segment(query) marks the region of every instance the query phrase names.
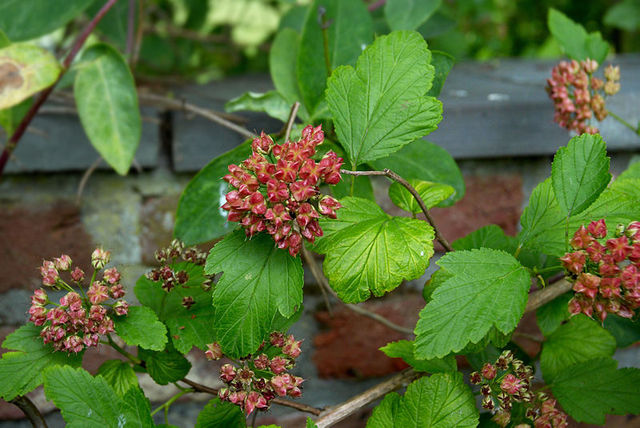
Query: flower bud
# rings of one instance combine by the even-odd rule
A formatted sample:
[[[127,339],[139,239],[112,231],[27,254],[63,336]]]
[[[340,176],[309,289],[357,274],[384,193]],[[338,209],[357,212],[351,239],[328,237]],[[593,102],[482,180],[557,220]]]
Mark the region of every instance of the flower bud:
[[[91,263],[94,269],[100,269],[104,268],[106,264],[110,262],[110,252],[106,251],[101,248],[96,248],[93,252],[91,256]]]
[[[223,357],[223,353],[219,344],[219,343],[216,342],[206,345],[208,349],[205,351],[205,355],[207,359],[212,360],[218,360]]]
[[[54,259],[54,264],[55,268],[59,271],[66,271],[70,269],[72,261],[70,257],[71,256],[65,255],[67,254],[63,254],[59,257]]]

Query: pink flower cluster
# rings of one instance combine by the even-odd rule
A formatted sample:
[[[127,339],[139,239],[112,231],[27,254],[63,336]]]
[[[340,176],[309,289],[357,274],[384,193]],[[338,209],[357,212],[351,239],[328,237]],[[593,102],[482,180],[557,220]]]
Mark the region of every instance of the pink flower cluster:
[[[282,333],[274,332],[270,337],[271,351],[279,350],[279,354],[270,358],[267,354],[263,352],[256,356],[249,356],[240,360],[244,366],[240,367],[225,363],[220,370],[220,378],[227,386],[219,390],[220,399],[238,405],[248,415],[257,409],[262,410],[268,409],[271,401],[277,396],[299,397],[302,393],[300,387],[304,380],[300,377],[289,374],[287,371],[294,367],[296,358],[300,355],[300,341],[296,341],[292,335],[285,337]],[[208,345],[205,355],[210,359],[220,359],[223,355],[218,343]],[[263,374],[267,373],[266,377],[256,377],[256,370]],[[264,345],[260,349],[264,349]]]
[[[43,285],[70,290],[67,294],[59,299],[59,304],[50,301],[44,289],[37,289],[31,298],[32,304],[29,310],[30,320],[37,326],[43,326],[40,334],[45,343],[52,343],[54,350],[78,353],[86,347],[97,346],[100,336],[114,332],[114,324],[109,312],[121,316],[128,315],[128,303],[121,299],[125,293],[120,281],[120,274],[116,268],[105,269],[101,280],[93,282],[88,288],[84,298],[60,277],[60,272],[70,271],[72,263],[70,256],[64,255],[51,261],[44,261],[41,269]],[[92,254],[92,264],[101,268],[109,261],[109,253],[99,249]],[[82,290],[85,274],[78,266],[70,272],[71,281]],[[115,302],[111,304],[105,302],[112,298]]]
[[[252,155],[239,166],[234,164],[228,166],[229,173],[222,178],[233,188],[226,196],[226,203],[221,207],[229,212],[227,220],[241,223],[248,238],[259,232],[265,231],[271,235],[280,249],[288,248],[291,255],[296,256],[302,245],[302,237],[311,242],[323,234],[317,220],[322,216],[336,219],[336,210],[340,208],[338,201],[331,197],[320,195],[319,185],[323,183],[336,184],[341,180],[340,169],[343,160],[332,151],[328,151],[318,163],[312,159],[316,152],[316,146],[324,142],[324,134],[320,126],[314,128],[310,125],[303,129],[301,140],[293,142],[289,141],[281,145],[275,144],[271,137],[263,133],[252,142]]]
[[[620,75],[619,68],[609,65],[604,72],[606,82],[593,75],[599,66],[597,62],[589,59],[580,62],[574,61],[568,62],[562,61],[552,69],[552,77],[547,80],[547,91],[554,104],[555,110],[554,121],[563,127],[581,134],[585,133],[594,134],[599,133],[598,129],[590,124],[590,120],[594,117],[601,122],[608,114],[605,105],[605,97],[617,93],[620,88]]]
[[[167,292],[171,291],[176,285],[185,285],[189,279],[188,273],[184,270],[177,271],[171,266],[179,261],[184,261],[200,265],[204,265],[206,261],[206,254],[194,247],[186,249],[181,241],[174,239],[168,247],[155,251],[155,259],[160,263],[160,267],[152,270],[146,274],[147,278],[153,281],[162,281],[162,288]],[[188,296],[184,298],[183,306],[190,308],[194,303],[192,298]],[[210,286],[211,282],[207,280],[204,286]]]
[[[493,421],[500,426],[504,427],[508,425],[511,420],[511,413],[513,402],[523,403],[526,410],[526,418],[533,420],[535,428],[567,428],[567,416],[555,409],[555,400],[551,400],[544,394],[536,394],[532,391],[533,369],[514,357],[511,351],[505,350],[493,364],[487,362],[479,372],[473,372],[470,376],[470,383],[480,385],[480,391],[483,397],[482,407],[494,413]]]
[[[576,231],[570,244],[575,251],[566,254],[560,259],[570,275],[569,279],[573,284],[573,289],[576,293],[569,303],[569,310],[572,315],[583,313],[591,318],[595,314],[603,323],[609,313],[614,313],[621,317],[630,318],[634,317],[634,310],[640,308],[640,222],[632,222],[626,227],[620,225],[616,232],[616,237],[605,240],[608,231],[604,219],[591,222],[586,228],[582,226]]]

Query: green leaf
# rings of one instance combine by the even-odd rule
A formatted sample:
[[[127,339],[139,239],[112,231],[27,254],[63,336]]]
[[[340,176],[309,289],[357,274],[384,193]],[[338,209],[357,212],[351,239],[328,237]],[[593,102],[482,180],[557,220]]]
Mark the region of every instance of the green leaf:
[[[583,134],[583,135],[572,138],[566,147],[561,147],[555,154],[552,166],[552,183],[556,197],[561,208],[569,215],[578,214],[592,204],[607,186],[611,179],[609,172],[609,159],[606,152],[606,146],[600,135]]]
[[[440,206],[450,206],[465,195],[465,184],[460,170],[455,161],[445,150],[431,142],[419,139],[405,146],[389,156],[369,163],[377,170],[388,168],[397,173],[405,179],[416,179],[451,185],[455,190],[455,194],[449,199],[440,204]]]
[[[557,376],[569,367],[577,363],[581,363],[594,358],[612,356],[616,348],[616,343],[614,337],[597,323],[583,314],[580,314],[571,318],[569,322],[557,328],[554,333],[549,335],[542,348],[540,363],[545,382],[552,383]]]
[[[565,293],[537,309],[536,314],[537,323],[544,336],[550,336],[565,320],[569,319],[570,315],[568,308],[568,304],[572,297],[572,293]]]
[[[99,376],[94,378],[82,368],[74,369],[70,367],[50,367],[44,372],[45,384],[44,390],[47,398],[52,401],[60,409],[67,426],[71,428],[95,426],[119,428],[124,427],[152,427],[151,417],[149,413],[133,411],[133,403],[127,403],[117,396],[105,379]]]
[[[180,353],[170,347],[165,350],[160,352],[152,351],[148,351],[140,348],[137,356],[144,361],[147,372],[153,378],[155,382],[161,385],[166,385],[169,383],[175,382],[185,377],[191,369],[191,363]]]
[[[242,357],[254,352],[270,332],[276,316],[291,317],[297,310],[302,302],[303,272],[300,257],[291,257],[287,251],[276,248],[272,238],[266,234],[260,234],[250,239],[246,238],[244,231],[237,230],[215,246],[208,256],[205,270],[209,276],[223,271],[222,276],[216,285],[213,296],[213,304],[216,314],[211,328],[226,355],[233,357]]]
[[[23,43],[9,45],[0,50],[0,94],[0,111],[20,103],[34,94],[52,85],[59,77],[61,70],[60,65],[53,55],[44,49],[34,45]],[[0,4],[0,17],[2,8]]]
[[[189,245],[206,242],[223,236],[235,228],[235,224],[227,221],[227,212],[220,207],[226,202],[225,195],[230,189],[222,177],[228,173],[228,164],[236,164],[249,157],[252,147],[248,144],[243,144],[214,159],[201,170],[188,184],[182,194],[178,206],[174,236]]]
[[[608,44],[603,41],[599,32],[587,34],[586,30],[579,24],[575,22],[562,13],[550,7],[548,15],[548,26],[551,33],[561,46],[567,55],[573,59],[580,61],[589,58],[596,60],[598,63],[602,63],[606,57],[609,49]]]
[[[431,89],[427,93],[428,96],[438,97],[440,94],[448,75],[454,64],[454,57],[444,52],[433,50],[431,62],[435,69],[435,75]]]
[[[157,428],[152,419],[149,399],[143,394],[145,393],[138,386],[129,389],[122,398],[123,404],[129,414],[133,416],[133,423],[127,425],[135,426],[136,420],[140,423],[136,427],[145,428]]]
[[[263,112],[272,117],[287,123],[291,107],[291,104],[287,102],[279,92],[275,91],[269,91],[265,93],[247,92],[229,101],[225,105],[226,112],[246,111]]]
[[[369,298],[372,293],[376,296],[380,296],[397,287],[403,279],[414,279],[423,275],[433,254],[434,231],[425,221],[403,217],[394,217],[387,215],[375,202],[355,197],[348,197],[341,200],[342,207],[338,212],[337,220],[320,221],[325,236],[318,240],[315,250],[326,255],[323,267],[330,284],[344,302],[360,302]]]
[[[432,428],[467,427],[477,427],[479,415],[475,405],[475,400],[471,391],[468,386],[464,384],[462,374],[456,372],[445,374],[441,373],[428,377],[423,377],[411,383],[401,399],[396,393],[388,394],[373,414],[366,426],[370,428],[394,427],[411,428],[428,427]]]
[[[167,330],[162,322],[160,322],[152,309],[142,306],[130,306],[127,316],[114,316],[113,319],[116,333],[129,345],[136,346],[147,349],[159,351],[164,349],[167,342]]]
[[[470,343],[477,343],[487,335],[493,325],[502,334],[509,334],[517,325],[524,312],[531,283],[527,271],[514,257],[502,251],[484,248],[479,250],[459,251],[446,254],[436,263],[453,275],[433,292],[432,299],[420,313],[420,318],[415,328],[416,340],[415,356],[420,359],[430,359],[436,357],[442,357],[450,353],[459,351]]]
[[[196,423],[195,428],[242,428],[246,427],[245,417],[240,408],[237,406],[229,402],[222,402],[219,398],[215,398],[208,403],[199,414]]]
[[[284,98],[289,106],[298,100],[301,104],[298,114],[306,122],[310,118],[303,103],[303,99],[298,86],[298,81],[296,73],[296,68],[298,52],[300,41],[300,35],[294,30],[290,28],[284,28],[276,34],[269,53],[269,67],[272,81],[276,89]]]
[[[363,198],[375,201],[375,198],[371,180],[368,176],[351,176],[350,178],[346,178],[342,180],[335,185],[330,187],[332,194],[335,198],[340,199],[351,195],[351,181],[354,180],[354,187],[353,196],[357,196]]]
[[[400,408],[404,405],[402,397],[395,392],[386,394],[380,404],[374,408],[371,416],[366,423],[367,428],[401,428],[395,422]]]
[[[640,179],[628,179],[614,181],[612,185],[605,189],[597,200],[583,212],[570,218],[567,224],[565,215],[559,206],[554,194],[550,178],[536,186],[531,195],[529,205],[524,211],[521,219],[522,229],[518,236],[518,240],[522,245],[553,256],[561,256],[568,250],[568,243],[565,239],[565,228],[567,228],[569,238],[582,225],[605,217],[609,230],[614,230],[618,223],[626,224],[640,217],[640,205],[636,202],[640,197]]]
[[[610,26],[628,31],[634,31],[640,28],[640,3],[636,0],[624,0],[621,2],[615,4],[608,9],[604,17],[604,24]]]
[[[609,314],[604,323],[604,328],[614,336],[618,347],[623,348],[640,341],[640,321],[620,317],[614,314]]]
[[[415,30],[421,25],[441,6],[442,0],[387,0],[384,10],[385,16],[391,30]]]
[[[467,250],[483,248],[490,248],[498,250],[502,250],[511,253],[512,247],[509,238],[505,234],[501,227],[493,224],[482,227],[472,232],[466,236],[458,239],[452,243],[452,247],[456,250]]]
[[[0,127],[4,128],[5,134],[9,137],[14,133],[16,128],[31,107],[33,103],[32,98],[28,98],[20,103],[10,108],[5,109],[0,111]]]
[[[617,362],[610,358],[597,358],[569,367],[556,377],[552,385],[553,393],[565,411],[576,421],[601,425],[605,423],[605,414],[615,414],[620,415],[640,413],[640,369],[634,368],[617,369]]]
[[[127,30],[128,22],[129,2],[123,1],[117,1],[102,18],[97,25],[99,32],[106,36],[119,50],[124,52],[126,48],[127,37],[128,29]],[[88,15],[95,16],[104,5],[104,1],[100,0],[94,0],[87,10]],[[136,7],[134,19],[137,21],[137,7]]]
[[[45,345],[39,335],[41,328],[29,323],[10,333],[2,344],[3,348],[16,351],[17,352],[5,352],[0,360],[0,395],[4,400],[9,401],[19,395],[23,395],[39,386],[43,381],[42,373],[44,369],[56,365],[80,366],[82,359],[82,354],[71,354],[55,351],[50,344]]]
[[[394,358],[401,358],[415,370],[415,371],[433,373],[455,371],[457,368],[456,360],[452,354],[442,359],[424,360],[417,360],[414,356],[414,341],[400,340],[401,341],[391,342],[379,349],[389,357]]]
[[[206,345],[214,341],[212,326],[214,318],[214,311],[211,306],[212,298],[212,291],[204,291],[201,286],[205,279],[203,272],[203,267],[190,263],[185,262],[171,265],[176,272],[183,270],[188,274],[188,281],[184,284],[175,287],[168,293],[162,289],[160,282],[153,282],[143,275],[138,279],[134,291],[140,303],[153,309],[160,320],[164,322],[169,330],[173,344],[177,350],[184,354],[188,352],[195,346],[202,350],[206,350]],[[183,299],[190,296],[195,303],[188,309],[182,305]]]
[[[138,387],[138,379],[133,369],[129,363],[119,360],[108,360],[102,364],[98,370],[98,374],[103,377],[112,388],[118,396],[122,397],[132,388]]]
[[[74,86],[74,94],[81,123],[91,143],[104,159],[119,174],[126,175],[134,158],[141,136],[141,120],[135,84],[131,73],[125,59],[113,48],[105,44],[96,44],[87,49],[82,56],[82,63],[78,65]]]
[[[0,4],[0,28],[10,40],[15,41],[29,40],[51,32],[67,23],[85,9],[93,0],[30,0],[27,8],[23,0],[3,0]]]
[[[452,196],[455,192],[454,188],[446,184],[435,183],[413,179],[406,180],[414,187],[422,199],[428,209],[438,205]],[[399,183],[395,182],[389,187],[389,197],[395,205],[406,211],[416,214],[423,212],[418,203],[408,190]]]
[[[310,417],[307,417],[306,424],[306,428],[317,428],[317,426],[314,422]]]
[[[315,0],[309,7],[301,37],[297,58],[296,75],[303,102],[308,112],[312,114],[318,109],[318,105],[323,98],[324,93],[327,83],[326,81],[332,70],[327,70],[325,58],[323,31],[319,22],[319,8],[323,8],[325,12],[324,18],[328,25],[326,30],[329,65],[334,69],[341,65],[353,65],[360,54],[363,46],[369,45],[373,38],[373,31],[371,18],[363,2],[357,1],[325,0]]]
[[[339,140],[354,165],[372,161],[388,155],[435,130],[441,118],[442,104],[434,98],[424,95],[431,87],[435,69],[430,65],[431,55],[423,38],[417,32],[394,32],[387,36],[379,37],[359,58],[355,69],[349,65],[336,68],[328,82],[327,103],[333,116]]]

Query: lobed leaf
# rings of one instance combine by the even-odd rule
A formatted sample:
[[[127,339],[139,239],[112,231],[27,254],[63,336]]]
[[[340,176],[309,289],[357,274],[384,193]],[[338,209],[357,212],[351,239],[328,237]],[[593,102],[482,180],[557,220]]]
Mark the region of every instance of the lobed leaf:
[[[580,314],[570,318],[569,322],[557,328],[546,340],[541,353],[540,364],[544,378],[547,383],[552,383],[557,376],[570,366],[587,361],[594,358],[612,356],[616,348],[616,342],[613,336],[596,322],[585,315]]]
[[[338,219],[321,221],[325,236],[318,240],[314,250],[322,254],[326,254],[323,267],[331,286],[344,302],[360,302],[369,298],[371,294],[379,296],[397,287],[403,279],[414,279],[423,275],[433,254],[434,230],[424,221],[409,218],[388,216],[375,202],[360,198],[348,197],[340,201],[343,206],[338,212]]]
[[[229,402],[224,402],[217,398],[210,400],[199,414],[196,423],[195,428],[241,428],[246,427],[245,417],[241,409],[237,406]]]
[[[169,383],[175,382],[185,377],[191,369],[191,364],[183,355],[169,346],[166,350],[159,352],[140,349],[138,355],[145,363],[145,367],[148,373],[153,379],[157,383],[161,385],[166,385]]]
[[[435,130],[441,118],[442,106],[437,99],[425,95],[431,87],[435,69],[430,65],[431,55],[424,40],[418,33],[398,31],[379,38],[360,55],[355,69],[350,66],[341,66],[334,71],[329,80],[326,97],[329,109],[333,116],[337,134],[351,161],[354,166],[387,156],[413,141]]]
[[[456,361],[453,355],[450,355],[441,359],[423,360],[417,360],[414,355],[414,341],[400,340],[401,341],[391,342],[379,349],[389,357],[394,358],[401,358],[416,371],[421,372],[435,373],[442,372],[448,372],[455,371],[457,367]]]
[[[137,346],[146,349],[154,350],[158,351],[163,350],[167,342],[167,330],[164,324],[159,321],[155,313],[151,308],[143,306],[131,306],[126,316],[113,316],[115,331],[128,345]]]
[[[567,55],[573,59],[580,61],[589,58],[594,59],[600,64],[604,61],[609,50],[609,46],[602,38],[599,32],[587,33],[583,26],[578,24],[556,9],[550,8],[548,14],[548,26],[551,33],[561,46]]]
[[[225,110],[229,112],[246,111],[263,112],[270,116],[283,122],[287,122],[290,113],[291,105],[279,92],[273,91],[269,91],[265,93],[247,92],[235,98],[228,101],[225,105]]]
[[[98,370],[98,375],[102,376],[112,388],[119,397],[124,397],[125,395],[130,389],[138,387],[138,379],[133,369],[129,363],[119,360],[108,360],[102,364]]]
[[[606,146],[600,135],[583,134],[583,135],[572,138],[566,147],[561,147],[555,154],[552,166],[552,183],[556,198],[560,206],[569,216],[577,214],[583,211],[593,203],[607,186],[611,179],[609,171],[609,159],[606,152]]]
[[[384,10],[385,16],[391,30],[415,30],[430,18],[433,14],[442,4],[442,0],[387,0]]]
[[[436,183],[414,179],[407,180],[418,193],[428,209],[438,205],[455,194],[455,189],[447,184]],[[389,197],[395,205],[404,210],[416,214],[423,212],[418,203],[410,192],[403,186],[399,183],[393,182],[389,189]]]
[[[415,356],[419,359],[428,359],[445,356],[452,352],[461,351],[468,343],[476,343],[483,339],[493,327],[503,334],[509,334],[517,325],[524,312],[531,283],[526,269],[512,256],[502,251],[484,248],[475,250],[459,251],[446,254],[436,263],[452,275],[432,293],[431,300],[420,313],[420,318],[415,328],[416,340]]]
[[[290,257],[289,252],[277,248],[269,235],[262,233],[248,240],[243,230],[238,230],[229,235],[212,249],[207,259],[205,270],[208,275],[224,272],[216,286],[213,295],[213,304],[215,315],[212,324],[212,332],[226,354],[232,357],[242,357],[254,352],[271,331],[278,316],[289,318],[295,313],[302,303],[303,272],[300,257]]]

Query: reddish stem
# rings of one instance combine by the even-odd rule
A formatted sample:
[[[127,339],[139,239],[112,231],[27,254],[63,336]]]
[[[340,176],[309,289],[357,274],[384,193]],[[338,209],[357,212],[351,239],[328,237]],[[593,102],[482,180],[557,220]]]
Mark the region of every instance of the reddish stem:
[[[117,0],[108,0],[96,15],[89,23],[75,41],[70,51],[64,60],[62,65],[63,67],[58,77],[54,83],[40,94],[37,99],[23,118],[14,132],[9,139],[0,157],[0,178],[11,154],[14,150],[31,122],[44,102],[45,102],[57,84],[61,79],[68,69],[76,56],[95,27]]]
[[[379,0],[369,5],[368,8],[369,11],[374,11],[379,8],[385,5],[386,1],[387,0]]]

